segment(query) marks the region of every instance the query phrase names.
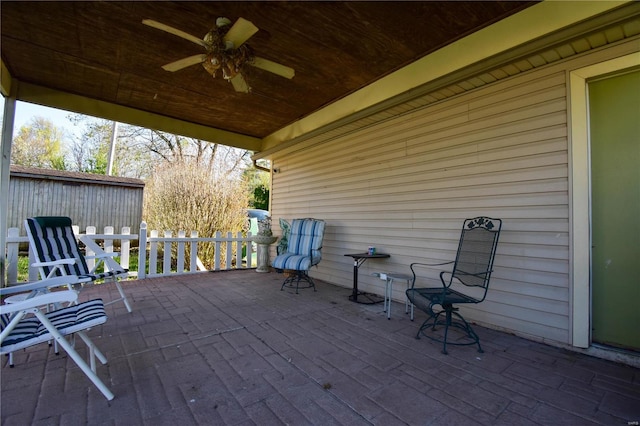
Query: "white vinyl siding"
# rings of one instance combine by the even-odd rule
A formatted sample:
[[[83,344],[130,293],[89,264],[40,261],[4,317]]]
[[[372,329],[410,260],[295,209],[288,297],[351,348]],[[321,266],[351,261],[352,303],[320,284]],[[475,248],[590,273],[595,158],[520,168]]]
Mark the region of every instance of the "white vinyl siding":
[[[392,256],[385,260],[369,260],[360,268],[359,285],[361,290],[383,294],[383,282],[370,274],[376,271],[409,273],[409,263],[420,261],[433,263],[453,260],[463,219],[483,215],[504,220],[489,292],[485,303],[460,309],[469,319],[493,328],[567,344],[571,343],[571,304],[569,228],[570,221],[567,74],[572,69],[620,54],[613,48],[591,53],[517,75],[427,106],[418,100],[391,108],[397,115],[380,113],[363,128],[336,129],[273,155],[273,183],[271,207],[275,233],[279,232],[277,218],[315,217],[327,221],[322,263],[310,271],[313,277],[351,288],[353,261],[344,254],[365,251],[369,245]],[[394,286],[394,300],[404,300],[403,286]],[[637,50],[637,40],[620,47],[620,51]],[[434,268],[430,283],[438,285],[438,269]]]

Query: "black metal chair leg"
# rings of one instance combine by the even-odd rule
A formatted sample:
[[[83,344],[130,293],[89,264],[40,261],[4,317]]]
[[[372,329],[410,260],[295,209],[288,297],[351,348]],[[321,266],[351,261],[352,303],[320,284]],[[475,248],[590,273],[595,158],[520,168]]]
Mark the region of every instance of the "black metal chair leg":
[[[445,328],[444,333],[443,346],[442,353],[444,354],[448,354],[447,350],[446,350],[448,331],[450,324],[451,326],[452,316],[452,310],[451,306],[448,306],[446,310]]]
[[[283,291],[285,287],[294,288],[294,281],[295,285],[296,294],[299,294],[299,288],[312,288],[317,291],[315,283],[311,277],[303,271],[299,271],[293,276],[287,277],[284,281],[281,287],[281,291]],[[300,282],[305,281],[309,284],[306,286],[300,287]]]
[[[482,349],[479,341],[479,337],[475,332],[469,323],[459,314],[455,312],[454,313],[464,325],[463,329],[467,334],[478,346],[478,352],[481,353],[485,353]]]

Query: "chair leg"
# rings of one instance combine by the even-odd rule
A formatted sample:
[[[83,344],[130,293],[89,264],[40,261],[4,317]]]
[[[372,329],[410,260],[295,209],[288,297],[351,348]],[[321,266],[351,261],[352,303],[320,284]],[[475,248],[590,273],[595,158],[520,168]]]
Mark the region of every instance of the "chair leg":
[[[110,391],[97,375],[78,353],[75,350],[71,345],[60,333],[44,314],[40,313],[36,313],[36,315],[43,325],[44,325],[54,338],[80,368],[91,381],[109,401],[114,398],[114,394]]]
[[[386,312],[388,320],[390,320],[391,310],[391,299],[393,283],[393,278],[387,277],[387,279],[385,283],[385,288],[384,305],[383,312]]]
[[[294,276],[287,276],[283,282],[282,286],[281,287],[281,291],[283,291],[285,287],[292,287],[293,285]]]
[[[474,340],[474,343],[477,344],[479,353],[485,353],[481,347],[479,340],[479,336],[475,332],[471,326],[461,315],[454,311],[453,313],[463,325],[458,324],[454,323],[459,328],[466,332],[469,337]]]
[[[420,338],[421,334],[430,339],[439,342],[443,344],[442,351],[443,354],[448,354],[447,349],[447,344],[462,346],[469,345],[478,345],[478,352],[483,353],[479,340],[479,336],[475,332],[469,323],[457,312],[458,308],[454,308],[452,305],[445,305],[442,310],[435,312],[431,307],[427,310],[429,314],[429,318],[423,322],[416,335],[416,339]],[[454,327],[460,330],[466,334],[467,340],[463,342],[448,342],[449,327]],[[442,338],[430,335],[424,332],[427,329],[431,328],[431,331],[435,331],[437,326],[444,326],[444,334]],[[444,318],[440,317],[444,314]]]
[[[433,340],[433,338],[432,337],[428,335],[423,333],[424,330],[430,328],[434,330],[437,323],[437,319],[439,315],[442,312],[437,312],[439,313],[434,313],[427,318],[422,324],[419,329],[416,336],[416,339],[420,339],[420,337],[421,333],[425,335],[425,337],[427,337]]]
[[[97,358],[103,365],[107,363],[107,360],[105,356],[89,338],[85,332],[81,331],[76,333],[84,342],[90,350],[90,357],[91,367],[94,372],[96,371],[95,366],[95,358]]]
[[[281,291],[283,291],[285,287],[295,288],[294,287],[294,283],[295,281],[295,286],[296,294],[298,294],[300,279],[300,271],[296,271],[295,275],[288,276],[284,281],[281,287]]]
[[[316,291],[315,283],[311,277],[310,277],[306,271],[296,271],[295,275],[287,277],[284,281],[281,287],[281,291],[283,291],[285,287],[294,288],[294,281],[295,285],[296,294],[299,294],[298,291],[301,288],[312,288]],[[306,286],[300,287],[300,281],[302,280],[306,281],[309,284]]]
[[[128,300],[121,286],[120,282],[116,279],[115,284],[128,312],[131,313],[132,309]]]
[[[123,302],[128,312],[131,313],[132,309],[130,304],[121,286],[119,281],[117,279],[113,281],[120,295],[120,298],[109,301],[104,304],[106,306],[120,301],[124,301]]]
[[[114,397],[113,393],[111,392],[92,369],[61,335],[58,336],[60,337],[56,336],[56,340],[58,340],[67,353],[81,369],[85,374],[98,389],[108,400],[112,400]]]
[[[447,308],[446,313],[445,328],[444,333],[443,346],[442,353],[446,355],[448,353],[446,349],[449,326],[451,325],[451,316],[452,310]],[[434,328],[435,330],[435,326],[434,324]]]
[[[411,301],[409,299],[406,295],[406,290],[405,292],[405,314],[409,314],[409,305],[411,304],[410,310],[411,308],[410,317],[413,322],[413,304],[409,302]],[[406,289],[408,291],[410,287],[410,282],[408,279],[406,282]]]

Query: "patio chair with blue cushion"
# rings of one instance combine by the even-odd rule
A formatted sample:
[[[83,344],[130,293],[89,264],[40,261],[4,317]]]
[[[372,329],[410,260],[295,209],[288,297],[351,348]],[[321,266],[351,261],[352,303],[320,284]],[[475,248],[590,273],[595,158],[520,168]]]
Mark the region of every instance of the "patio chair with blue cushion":
[[[322,257],[322,245],[325,227],[325,221],[311,218],[304,219],[294,219],[291,223],[288,237],[286,250],[276,256],[272,262],[272,266],[279,271],[286,271],[288,275],[282,285],[281,290],[286,287],[295,288],[297,294],[299,288],[313,288],[316,292],[315,283],[308,273],[311,266],[318,265]],[[307,282],[300,287],[301,281]]]
[[[412,320],[413,318],[413,306],[427,313],[428,317],[419,328],[416,338],[423,336],[443,344],[443,353],[447,354],[447,345],[472,345],[477,344],[479,352],[483,352],[478,336],[467,321],[459,314],[457,304],[480,304],[486,297],[493,268],[494,259],[502,223],[501,219],[494,219],[486,217],[477,217],[464,221],[455,260],[450,262],[433,264],[421,263],[413,263],[409,266],[413,274],[412,286],[406,292],[407,297],[412,304]],[[428,279],[428,271],[433,267],[447,264],[453,264],[451,271],[441,271],[439,277],[442,284],[438,287],[417,287],[418,280]],[[462,335],[451,339],[449,334],[450,328],[462,331]],[[436,326],[444,326],[444,330],[437,330]]]
[[[85,257],[80,250],[72,225],[71,219],[66,217],[45,216],[47,217],[33,217],[25,220],[25,226],[29,240],[31,249],[37,261],[31,265],[37,267],[42,279],[58,276],[74,275],[83,278],[89,278],[92,283],[101,279],[114,283],[121,297],[108,302],[107,305],[122,300],[128,312],[131,312],[131,306],[118,280],[119,277],[127,276],[128,270],[123,268],[112,259],[115,253],[105,253],[98,245],[87,239],[82,240],[85,244],[89,244],[95,255],[90,257]],[[85,259],[96,259],[96,264],[90,271]]]
[[[52,340],[56,342],[56,356],[58,345],[62,347],[83,372],[109,401],[115,397],[97,375],[95,358],[99,359],[102,364],[106,364],[106,358],[96,347],[85,332],[91,327],[95,327],[106,322],[107,318],[102,300],[97,299],[47,312],[48,306],[75,302],[78,296],[77,292],[68,290],[45,293],[13,303],[0,305],[0,354],[7,354]],[[77,335],[84,341],[89,350],[89,364],[80,356],[72,344],[64,337],[69,335]],[[56,286],[58,278],[40,281],[41,287]]]

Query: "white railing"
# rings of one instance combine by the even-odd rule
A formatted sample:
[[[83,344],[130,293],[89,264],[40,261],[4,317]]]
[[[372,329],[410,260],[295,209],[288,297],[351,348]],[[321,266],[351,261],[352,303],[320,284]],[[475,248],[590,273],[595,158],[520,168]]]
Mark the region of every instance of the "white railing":
[[[219,231],[212,237],[198,237],[197,231],[191,231],[188,237],[186,231],[178,231],[177,236],[173,236],[171,231],[164,231],[162,237],[157,230],[148,231],[146,222],[141,222],[139,234],[130,234],[130,227],[123,227],[120,234],[115,234],[112,226],[105,227],[103,234],[97,234],[94,226],[87,227],[84,234],[80,234],[79,229],[74,225],[76,235],[86,235],[100,243],[106,252],[114,252],[114,246],[119,246],[120,265],[129,271],[129,276],[140,278],[192,273],[207,270],[198,255],[198,242],[213,242],[215,251],[213,262],[213,270],[243,269],[255,267],[253,258],[254,250],[250,240],[251,234],[243,237],[242,232],[227,232],[225,237]],[[7,236],[6,258],[7,282],[10,285],[18,282],[18,261],[20,256],[19,249],[20,244],[29,244],[28,236],[19,236],[19,228],[9,228]],[[131,240],[138,240],[138,270],[130,270]],[[28,276],[30,282],[38,279],[38,270],[30,266]],[[33,255],[29,249],[29,266],[35,261]],[[86,259],[89,269],[93,268],[94,260]],[[226,260],[222,266],[222,254],[224,250]],[[187,246],[189,255],[188,263],[186,260]],[[172,253],[176,253],[176,259],[172,258]],[[94,253],[86,252],[88,256]],[[175,260],[176,267],[172,268]],[[246,249],[244,258],[243,249]],[[235,244],[235,257],[233,250]],[[160,272],[158,266],[161,265]]]

